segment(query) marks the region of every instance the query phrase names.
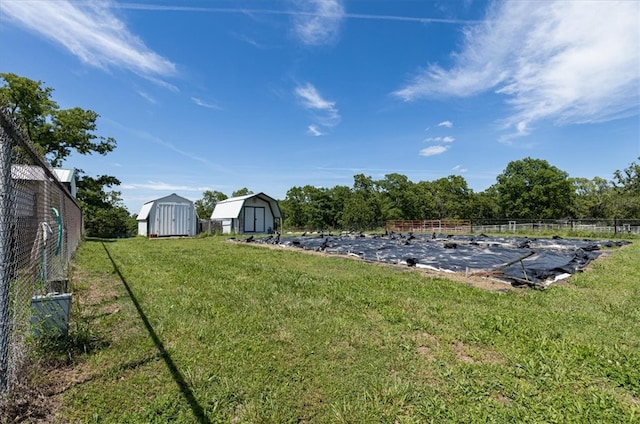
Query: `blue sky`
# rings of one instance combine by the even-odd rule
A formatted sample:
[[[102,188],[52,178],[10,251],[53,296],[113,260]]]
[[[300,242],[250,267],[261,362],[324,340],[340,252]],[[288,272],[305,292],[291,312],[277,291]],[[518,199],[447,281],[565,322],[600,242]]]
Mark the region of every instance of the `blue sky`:
[[[542,159],[576,177],[611,179],[615,170],[625,168],[640,155],[640,1],[519,1],[515,2],[390,0],[219,0],[125,1],[1,0],[0,5],[0,70],[38,80],[55,89],[53,97],[62,108],[79,107],[99,112],[98,134],[116,138],[119,147],[107,156],[72,156],[64,166],[80,168],[90,175],[108,174],[118,176],[125,205],[135,213],[144,202],[175,192],[195,201],[206,190],[218,190],[228,195],[242,187],[283,199],[291,186],[352,186],[354,174],[362,173],[379,180],[391,172],[406,175],[411,181],[430,181],[453,174],[462,175],[476,193],[492,185],[510,161],[530,157]]]

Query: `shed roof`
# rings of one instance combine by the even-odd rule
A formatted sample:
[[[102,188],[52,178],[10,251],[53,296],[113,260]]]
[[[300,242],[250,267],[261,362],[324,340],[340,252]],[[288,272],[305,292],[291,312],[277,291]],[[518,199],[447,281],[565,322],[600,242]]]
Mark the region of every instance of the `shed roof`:
[[[137,217],[137,221],[142,221],[147,219],[152,209],[154,204],[159,201],[172,197],[176,197],[190,203],[194,203],[188,199],[178,195],[176,193],[172,193],[172,194],[156,199],[146,202],[142,207]]]
[[[236,218],[239,216],[243,206],[248,199],[256,197],[269,203],[272,213],[275,218],[281,218],[281,212],[277,201],[271,197],[261,192],[262,193],[244,195],[231,198],[217,202],[210,219],[221,219]]]
[[[145,203],[142,207],[137,217],[138,222],[139,221],[143,221],[147,219],[152,208],[154,203],[154,201],[150,201],[150,202]]]
[[[73,181],[75,174],[75,170],[73,169],[53,168],[54,172],[59,180],[62,182],[70,183]]]

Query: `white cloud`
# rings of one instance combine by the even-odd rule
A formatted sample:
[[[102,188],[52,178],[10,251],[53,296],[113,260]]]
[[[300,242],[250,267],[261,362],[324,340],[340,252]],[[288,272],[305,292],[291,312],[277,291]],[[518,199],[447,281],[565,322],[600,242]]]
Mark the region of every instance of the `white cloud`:
[[[512,123],[511,126],[515,127],[515,132],[511,132],[510,134],[504,135],[500,137],[500,141],[505,143],[510,144],[512,139],[519,137],[527,136],[531,133],[530,122],[526,121],[527,120],[523,120],[516,123]]]
[[[447,151],[448,147],[446,146],[438,145],[436,146],[431,146],[424,149],[420,150],[419,155],[424,156],[431,156],[441,154]]]
[[[308,45],[318,45],[329,44],[335,42],[339,35],[340,25],[345,17],[345,12],[341,0],[298,0],[293,3],[300,9],[296,13],[292,15],[293,21],[293,31],[301,42]]]
[[[205,101],[195,97],[191,97],[191,100],[197,105],[206,108],[212,109],[221,110],[221,107],[214,103],[208,102]]]
[[[315,136],[321,136],[325,134],[319,130],[316,125],[309,125],[308,128],[307,132],[312,135]]]
[[[528,2],[515,1],[495,4],[489,9],[485,22],[465,29],[465,43],[461,50],[453,55],[454,64],[449,70],[432,63],[407,85],[396,91],[395,95],[407,101],[440,96],[469,96],[490,90],[505,96],[512,112],[502,120],[503,127],[517,136],[528,135],[534,122],[548,119],[559,124],[574,124],[606,121],[638,114],[640,81],[640,39],[638,31],[638,18],[640,14],[640,2],[628,1],[584,2],[560,1]]]
[[[451,143],[456,140],[455,139],[455,138],[450,136],[446,136],[444,137],[430,137],[425,139],[424,141],[429,142],[438,142]]]
[[[337,113],[337,109],[335,107],[335,102],[328,101],[322,98],[315,87],[312,84],[308,83],[304,86],[300,86],[296,87],[295,92],[301,99],[303,101],[303,105],[308,109],[325,110],[332,113]]]
[[[316,119],[318,119],[323,126],[330,127],[337,125],[341,119],[338,110],[335,105],[335,102],[329,101],[324,99],[313,85],[309,83],[305,85],[296,87],[295,92],[304,107],[312,111],[316,114]]]
[[[441,127],[451,128],[453,127],[453,123],[451,121],[447,120],[446,120],[439,123],[438,122],[438,126]]]
[[[48,1],[20,0],[22,1],[2,1],[2,11],[16,23],[64,47],[84,63],[99,68],[122,68],[151,79],[174,75],[177,69],[172,62],[149,49],[140,39],[129,31],[125,24],[115,16],[111,9],[117,7],[117,4],[107,1],[75,2],[66,0]]]
[[[456,166],[452,168],[452,170],[461,173],[466,173],[468,170],[460,165],[456,165]]]

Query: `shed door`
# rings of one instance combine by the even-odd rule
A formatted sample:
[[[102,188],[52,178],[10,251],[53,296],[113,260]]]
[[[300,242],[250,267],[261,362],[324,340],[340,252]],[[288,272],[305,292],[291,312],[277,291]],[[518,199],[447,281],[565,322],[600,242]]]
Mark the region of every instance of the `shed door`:
[[[156,231],[159,236],[186,235],[190,235],[191,219],[190,208],[188,204],[174,203],[160,203],[157,205],[156,216]]]
[[[244,209],[244,215],[245,219],[244,228],[244,232],[252,232],[261,233],[265,232],[265,207],[254,207],[246,206]]]

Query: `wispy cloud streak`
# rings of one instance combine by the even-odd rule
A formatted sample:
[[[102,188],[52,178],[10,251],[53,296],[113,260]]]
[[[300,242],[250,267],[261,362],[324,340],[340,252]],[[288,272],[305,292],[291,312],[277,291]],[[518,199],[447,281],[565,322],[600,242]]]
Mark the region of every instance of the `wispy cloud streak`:
[[[193,97],[191,97],[191,100],[198,106],[210,109],[221,110],[220,106],[216,104],[211,102],[207,102],[199,98]]]
[[[65,0],[49,1],[21,0],[21,1],[2,1],[2,12],[17,24],[65,48],[85,64],[104,69],[115,68],[126,69],[141,76],[155,79],[176,74],[176,66],[169,60],[149,49],[142,40],[130,32],[126,25],[112,12],[117,5],[109,1],[74,2]]]
[[[318,127],[314,125],[309,125],[308,128],[307,132],[311,135],[316,136],[316,137],[324,135],[324,133],[318,129]]]
[[[413,80],[393,94],[407,101],[425,98],[449,96],[469,96],[492,90],[505,96],[512,113],[501,121],[504,129],[510,132],[504,139],[529,134],[535,122],[548,119],[558,124],[570,124],[607,121],[638,113],[640,81],[640,37],[638,31],[638,17],[640,13],[640,3],[631,1],[612,2],[528,2],[512,1],[493,5],[490,9],[484,22],[464,29],[465,41],[463,48],[453,55],[455,63],[450,69],[445,69],[436,64],[431,64],[415,76]]]
[[[326,127],[332,127],[338,124],[341,118],[338,110],[335,105],[335,102],[324,99],[314,86],[308,82],[307,84],[296,87],[295,92],[303,107],[313,112],[320,124]],[[317,132],[317,127],[314,126]]]
[[[148,93],[144,91],[140,90],[136,91],[139,95],[150,103],[153,104],[157,104],[157,102],[155,98]]]
[[[448,24],[461,25],[477,23],[480,21],[470,20],[424,17],[389,15],[365,14],[350,13],[343,10],[338,14],[334,11],[318,8],[315,10],[283,10],[269,9],[235,8],[199,7],[187,6],[128,3],[123,3],[118,6],[123,9],[155,11],[194,12],[209,13],[221,13],[255,15],[274,15],[297,16],[311,18],[315,16],[334,19],[339,18],[342,20],[346,19],[392,21],[425,24]]]
[[[179,148],[174,144],[164,140],[146,131],[134,130],[129,128],[123,127],[126,130],[131,133],[137,138],[148,141],[163,147],[194,161],[199,162],[216,171],[224,172],[228,172],[228,169],[218,164],[214,163],[202,156]]]

